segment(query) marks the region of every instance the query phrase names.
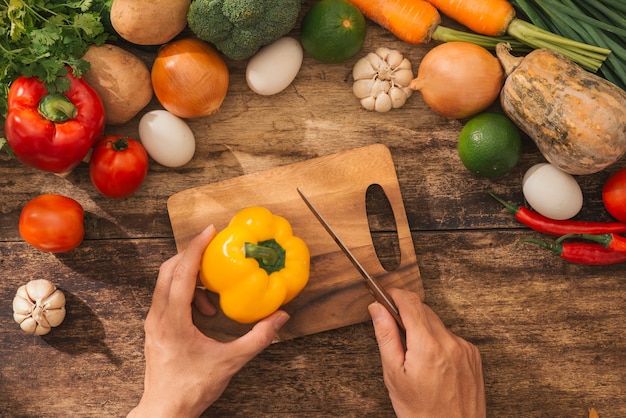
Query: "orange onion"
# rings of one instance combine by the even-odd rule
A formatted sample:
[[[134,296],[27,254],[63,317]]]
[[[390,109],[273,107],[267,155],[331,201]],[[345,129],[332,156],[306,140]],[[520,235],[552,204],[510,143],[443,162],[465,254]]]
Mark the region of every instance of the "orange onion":
[[[502,68],[497,58],[486,49],[478,45],[465,42],[447,42],[439,45],[430,50],[423,58],[418,68],[418,76],[408,85],[412,89],[421,92],[424,102],[433,110],[444,117],[460,119],[475,115],[490,106],[498,97],[503,86],[505,76]]]
[[[167,44],[160,49],[154,62],[151,72],[151,77],[155,95],[163,107],[171,113],[182,118],[195,118],[209,115],[218,111],[227,93],[229,81],[229,73],[226,63],[215,49],[205,42],[194,38],[184,38]]]

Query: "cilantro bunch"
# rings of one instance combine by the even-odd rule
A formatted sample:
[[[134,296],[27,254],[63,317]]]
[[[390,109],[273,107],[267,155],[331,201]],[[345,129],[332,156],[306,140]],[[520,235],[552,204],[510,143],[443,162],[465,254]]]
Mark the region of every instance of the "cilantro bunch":
[[[111,0],[0,0],[0,121],[3,122],[7,112],[7,96],[10,83],[21,75],[29,77],[35,76],[45,83],[49,91],[63,92],[69,88],[69,81],[62,76],[67,74],[66,65],[72,69],[78,78],[89,68],[89,64],[81,58],[91,44],[100,45],[112,37],[105,29],[103,19],[108,22]]]

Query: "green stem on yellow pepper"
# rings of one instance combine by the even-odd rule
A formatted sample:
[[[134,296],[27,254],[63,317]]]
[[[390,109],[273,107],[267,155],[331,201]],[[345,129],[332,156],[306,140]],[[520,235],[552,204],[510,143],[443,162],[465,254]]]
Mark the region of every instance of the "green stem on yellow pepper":
[[[265,270],[269,274],[282,270],[285,266],[285,257],[286,253],[282,246],[272,238],[271,240],[262,241],[256,244],[247,241],[244,245],[244,251],[246,258],[255,258],[259,264],[259,267]]]

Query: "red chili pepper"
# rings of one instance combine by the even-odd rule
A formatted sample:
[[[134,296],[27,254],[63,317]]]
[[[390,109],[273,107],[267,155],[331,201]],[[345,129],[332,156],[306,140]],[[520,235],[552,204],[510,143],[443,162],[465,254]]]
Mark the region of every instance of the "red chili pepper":
[[[84,80],[79,79],[69,73],[65,76],[70,80],[69,89],[62,94],[49,92],[38,78],[21,76],[11,83],[8,98],[8,111],[5,123],[5,133],[8,143],[18,160],[27,165],[41,170],[58,173],[69,171],[81,162],[95,142],[102,136],[105,124],[104,107],[98,94]]]
[[[626,238],[612,233],[608,233],[604,234],[567,234],[562,236],[556,240],[557,245],[567,239],[573,238],[577,238],[596,242],[602,245],[606,249],[626,254]]]
[[[542,241],[534,239],[524,239],[519,242],[530,242],[541,246],[552,251],[563,259],[570,262],[582,264],[595,265],[605,265],[616,264],[626,262],[626,253],[619,252],[608,249],[597,243],[577,242],[563,242],[552,244]]]
[[[556,236],[560,236],[573,233],[593,234],[616,233],[626,233],[626,223],[620,222],[596,222],[573,220],[556,220],[546,217],[523,206],[517,206],[507,202],[496,195],[490,190],[486,191],[516,216],[515,219],[534,230],[540,232]]]

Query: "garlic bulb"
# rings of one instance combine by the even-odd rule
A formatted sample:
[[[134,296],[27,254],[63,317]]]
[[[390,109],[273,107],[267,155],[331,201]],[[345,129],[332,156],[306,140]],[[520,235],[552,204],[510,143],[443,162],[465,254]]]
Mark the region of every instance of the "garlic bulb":
[[[413,74],[410,61],[404,57],[399,51],[382,47],[360,59],[353,68],[353,93],[358,98],[365,109],[381,112],[386,112],[392,109],[402,107],[414,91],[408,87],[413,78]]]
[[[51,328],[60,325],[63,321],[66,315],[65,302],[66,302],[64,294],[51,282],[45,279],[37,279],[29,282],[25,285],[19,287],[13,300],[14,319],[24,331],[38,335],[44,335],[50,332]]]

